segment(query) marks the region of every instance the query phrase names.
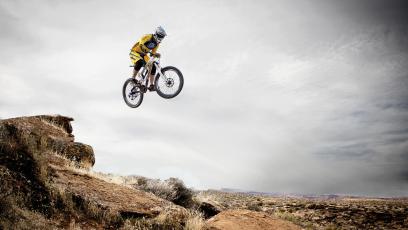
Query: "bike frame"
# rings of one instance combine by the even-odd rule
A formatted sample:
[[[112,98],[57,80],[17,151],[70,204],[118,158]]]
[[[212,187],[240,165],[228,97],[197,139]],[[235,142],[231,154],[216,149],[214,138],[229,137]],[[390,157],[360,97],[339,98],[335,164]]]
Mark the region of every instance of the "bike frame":
[[[152,57],[146,65],[141,68],[138,74],[139,77],[145,86],[147,86],[148,77],[147,77],[151,71],[153,64],[156,68],[156,73],[153,80],[154,82],[156,78],[158,74],[160,76],[158,77],[163,77],[165,81],[166,77],[163,74],[161,70],[162,69],[160,65],[160,58],[154,57]]]

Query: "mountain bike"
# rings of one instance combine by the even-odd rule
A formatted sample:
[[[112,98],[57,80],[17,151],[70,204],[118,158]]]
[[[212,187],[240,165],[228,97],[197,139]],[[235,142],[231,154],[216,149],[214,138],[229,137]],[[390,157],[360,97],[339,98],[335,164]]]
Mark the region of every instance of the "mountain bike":
[[[147,91],[148,81],[148,77],[151,70],[154,65],[156,68],[156,72],[154,78],[154,91],[156,91],[159,96],[166,99],[170,99],[176,97],[181,91],[183,87],[184,81],[183,76],[180,70],[172,66],[167,66],[161,69],[160,62],[160,57],[153,56],[146,65],[141,68],[138,73],[136,77],[133,77],[126,80],[123,86],[122,92],[124,101],[129,107],[134,108],[140,106],[143,100],[144,95]]]

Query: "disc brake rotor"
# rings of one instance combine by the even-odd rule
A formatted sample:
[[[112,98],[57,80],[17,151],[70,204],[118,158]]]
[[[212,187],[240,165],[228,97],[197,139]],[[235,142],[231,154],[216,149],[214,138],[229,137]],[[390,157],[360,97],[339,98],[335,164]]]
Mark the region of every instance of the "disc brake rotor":
[[[170,78],[167,78],[166,81],[165,85],[169,88],[173,86],[174,84],[174,79]]]

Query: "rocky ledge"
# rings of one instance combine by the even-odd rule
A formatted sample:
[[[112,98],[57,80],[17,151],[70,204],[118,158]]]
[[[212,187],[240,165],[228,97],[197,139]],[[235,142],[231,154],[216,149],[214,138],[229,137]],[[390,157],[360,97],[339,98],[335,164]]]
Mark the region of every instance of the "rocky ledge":
[[[133,176],[123,177],[93,172],[92,167],[95,162],[95,156],[91,146],[75,141],[71,124],[73,118],[57,115],[53,116],[41,115],[0,120],[0,229],[166,229],[300,229],[296,225],[284,220],[280,220],[265,212],[261,213],[247,210],[227,210],[221,209],[216,205],[202,201],[194,201],[192,191],[184,187],[182,182],[174,178],[162,182],[141,177]],[[114,178],[121,178],[122,182],[118,183]]]
[[[40,116],[13,118],[0,121],[0,229],[15,228],[27,229],[46,228],[65,228],[73,225],[80,228],[119,228],[127,219],[136,218],[155,218],[160,215],[175,218],[182,218],[185,212],[184,208],[146,192],[108,182],[93,175],[90,170],[95,162],[95,158],[92,147],[86,144],[75,142],[71,124],[72,118],[57,115],[53,116],[44,115]]]

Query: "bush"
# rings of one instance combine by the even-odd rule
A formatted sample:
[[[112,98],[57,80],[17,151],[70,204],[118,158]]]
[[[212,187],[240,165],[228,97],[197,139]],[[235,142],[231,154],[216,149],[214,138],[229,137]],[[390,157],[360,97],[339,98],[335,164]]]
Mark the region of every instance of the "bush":
[[[178,205],[188,208],[192,206],[194,202],[193,201],[193,191],[185,186],[183,182],[177,178],[170,178],[164,181],[144,178],[145,177],[139,177],[136,183],[133,184],[133,187],[145,191],[150,192],[162,198],[170,201]]]

